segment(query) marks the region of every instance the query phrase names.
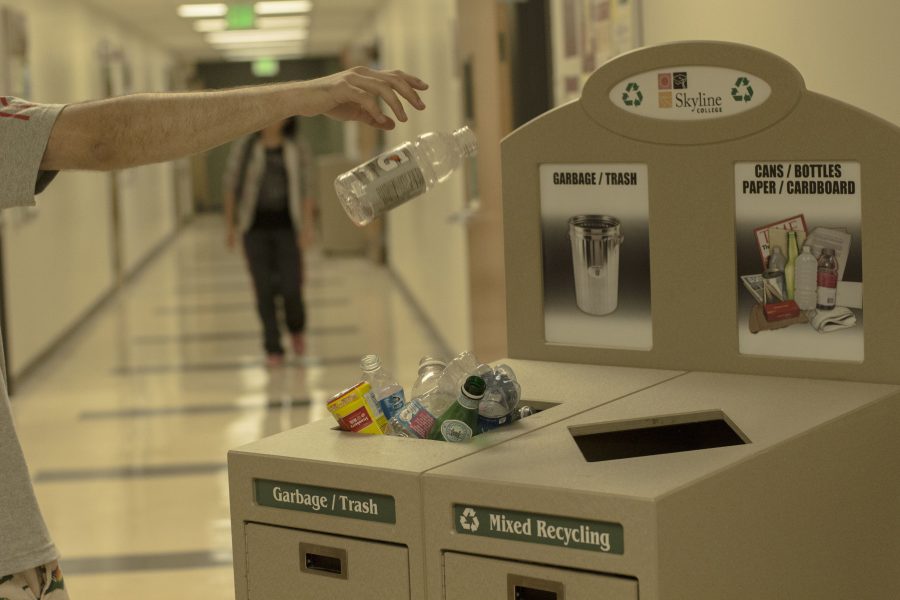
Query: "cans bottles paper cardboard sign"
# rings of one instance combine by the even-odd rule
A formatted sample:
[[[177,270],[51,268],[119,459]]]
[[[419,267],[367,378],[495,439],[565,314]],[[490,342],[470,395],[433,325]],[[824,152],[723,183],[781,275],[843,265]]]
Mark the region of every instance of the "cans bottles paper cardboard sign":
[[[648,350],[652,348],[652,325],[650,308],[649,221],[648,177],[646,164],[545,164],[540,166],[545,338],[547,342],[595,347]]]
[[[859,162],[845,161],[809,160],[792,161],[740,162],[735,164],[735,192],[738,288],[738,335],[740,353],[749,355],[862,362],[864,358],[864,340],[862,286],[861,170]],[[804,305],[798,285],[802,278],[796,265],[805,245],[809,246],[820,267],[823,249],[830,248],[836,258],[837,284],[834,289],[817,288],[817,307],[803,311],[802,317],[783,321],[764,317],[776,313],[755,305],[794,301]],[[780,299],[764,292],[761,300],[750,282],[772,276],[770,257],[777,254],[787,259],[783,274],[787,282],[785,288],[792,297]],[[834,294],[838,297],[835,308],[827,308],[832,302],[823,303],[822,298],[833,298]],[[827,279],[819,276],[817,284]]]

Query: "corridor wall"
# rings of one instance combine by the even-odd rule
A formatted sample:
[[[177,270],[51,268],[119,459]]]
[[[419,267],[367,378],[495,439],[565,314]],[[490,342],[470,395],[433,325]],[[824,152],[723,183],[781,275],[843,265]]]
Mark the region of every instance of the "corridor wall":
[[[30,367],[88,314],[116,286],[113,264],[113,227],[109,173],[65,172],[38,199],[37,208],[6,210],[2,215],[6,332],[11,376],[15,377]],[[129,58],[131,69],[131,91],[160,91],[167,87],[172,58],[162,49],[80,1],[28,0],[8,0],[1,4],[23,14],[26,20],[31,80],[31,101],[50,103],[73,103],[103,96],[98,56],[100,45],[103,40]],[[175,231],[174,166],[169,163],[130,170],[120,174],[121,256],[125,276]]]
[[[700,0],[681,0],[677,3],[664,0],[642,0],[644,44],[648,45],[687,40],[720,40],[747,44],[767,49],[790,62],[802,73],[809,89],[854,105],[896,124],[900,122],[900,108],[895,99],[900,91],[900,83],[891,75],[900,69],[900,54],[895,25],[900,19],[900,4],[887,0],[861,0],[851,3],[838,0],[761,0],[751,3],[734,0],[720,0],[713,3]]]

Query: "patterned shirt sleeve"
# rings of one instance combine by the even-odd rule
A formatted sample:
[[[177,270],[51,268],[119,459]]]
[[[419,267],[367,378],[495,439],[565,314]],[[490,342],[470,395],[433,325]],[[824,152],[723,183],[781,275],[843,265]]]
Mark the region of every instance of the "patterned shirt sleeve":
[[[35,205],[34,196],[44,190],[56,174],[55,172],[41,171],[40,166],[51,132],[58,116],[65,106],[33,104],[17,98],[0,96],[0,208]]]

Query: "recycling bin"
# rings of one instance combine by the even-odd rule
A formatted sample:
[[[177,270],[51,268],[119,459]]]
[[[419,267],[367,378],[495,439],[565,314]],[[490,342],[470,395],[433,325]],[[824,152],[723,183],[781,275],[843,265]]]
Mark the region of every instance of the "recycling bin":
[[[353,434],[338,430],[333,419],[324,419],[275,435],[231,451],[228,460],[236,600],[294,600],[302,589],[304,596],[315,600],[369,598],[426,598],[421,475],[438,466],[480,452],[590,408],[681,375],[674,371],[548,363],[509,359],[504,362],[513,368],[524,392],[521,403],[539,410],[536,414],[459,444],[388,436]]]
[[[814,598],[821,600],[900,597],[900,581],[896,576],[900,530],[900,436],[895,435],[900,416],[900,386],[694,372],[675,378],[434,469],[423,475],[429,599],[536,598],[543,600],[678,600],[686,598]]]

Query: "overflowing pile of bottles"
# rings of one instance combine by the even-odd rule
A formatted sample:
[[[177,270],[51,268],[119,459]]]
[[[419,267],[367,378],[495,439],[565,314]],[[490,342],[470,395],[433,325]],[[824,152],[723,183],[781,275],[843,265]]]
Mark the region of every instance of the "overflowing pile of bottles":
[[[343,430],[357,433],[390,435],[455,442],[465,442],[474,436],[533,414],[528,406],[519,407],[521,388],[512,369],[504,364],[494,367],[479,362],[471,352],[463,352],[447,363],[432,357],[423,357],[419,364],[418,377],[408,398],[403,389],[382,365],[378,355],[366,355],[361,361],[363,380],[331,398],[327,407]]]

